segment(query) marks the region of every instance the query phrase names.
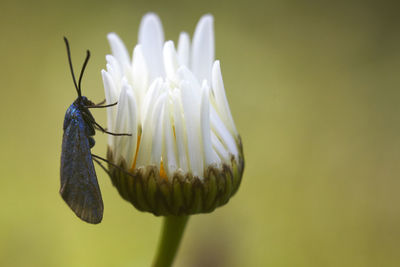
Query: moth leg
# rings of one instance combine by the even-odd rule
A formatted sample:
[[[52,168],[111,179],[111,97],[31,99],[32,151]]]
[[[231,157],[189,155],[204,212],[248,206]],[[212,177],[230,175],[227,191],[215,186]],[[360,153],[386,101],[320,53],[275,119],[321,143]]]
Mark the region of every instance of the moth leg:
[[[92,159],[106,172],[110,177],[111,175],[109,171],[108,169],[107,171],[107,168],[103,166],[103,165],[100,161],[96,159],[97,156],[92,154]]]
[[[93,158],[99,159],[117,168],[121,168],[120,167],[116,165],[104,158],[99,156],[92,153],[93,154],[91,154]]]
[[[95,105],[89,106],[84,106],[87,108],[105,108],[117,105],[118,102],[117,102],[110,104],[106,105],[102,105],[105,101],[105,100],[100,103]]]
[[[104,133],[105,133],[115,136],[131,136],[131,134],[127,133],[113,133],[108,131],[98,124],[97,122],[93,121],[93,124],[97,127],[95,128],[103,132]]]
[[[92,115],[89,116],[89,114],[83,113],[83,116],[86,122],[96,129],[97,129],[105,133],[115,136],[131,136],[131,134],[125,133],[114,133],[110,132],[105,129],[100,125],[96,122]]]
[[[105,171],[109,174],[110,174],[109,170],[108,170],[101,164],[100,163],[97,159],[101,160],[109,164],[115,168],[121,171],[130,176],[134,176],[132,174],[119,166],[109,161],[108,160],[94,154],[90,154],[92,155],[92,159],[96,161],[103,169]]]

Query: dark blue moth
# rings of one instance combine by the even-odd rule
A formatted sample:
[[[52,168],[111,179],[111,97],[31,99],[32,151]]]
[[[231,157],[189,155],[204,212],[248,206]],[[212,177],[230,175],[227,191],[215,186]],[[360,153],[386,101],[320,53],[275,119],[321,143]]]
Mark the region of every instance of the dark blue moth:
[[[128,134],[116,134],[108,132],[97,123],[88,108],[99,108],[108,107],[118,104],[115,103],[108,105],[95,104],[86,97],[81,95],[81,80],[88,61],[90,57],[90,53],[88,50],[80,75],[78,85],[75,79],[68,40],[64,37],[65,42],[67,49],[68,58],[74,84],[78,94],[77,98],[66,111],[63,127],[64,132],[63,134],[60,175],[61,177],[61,184],[60,193],[62,197],[79,218],[89,223],[96,224],[101,222],[103,215],[103,202],[94,167],[93,160],[98,161],[92,157],[103,159],[99,157],[91,154],[91,148],[96,144],[93,138],[96,129],[109,134],[118,135],[130,135]]]

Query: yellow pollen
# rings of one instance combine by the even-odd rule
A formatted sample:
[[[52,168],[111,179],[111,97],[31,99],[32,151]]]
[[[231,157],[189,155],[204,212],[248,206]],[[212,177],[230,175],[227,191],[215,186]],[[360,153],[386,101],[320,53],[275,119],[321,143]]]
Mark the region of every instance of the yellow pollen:
[[[138,135],[137,140],[137,145],[135,154],[134,161],[131,168],[131,171],[133,171],[135,167],[137,159],[138,152],[140,144],[141,138],[141,131]]]
[[[160,169],[160,177],[167,181],[168,181],[168,178],[163,165],[163,161],[161,158]]]

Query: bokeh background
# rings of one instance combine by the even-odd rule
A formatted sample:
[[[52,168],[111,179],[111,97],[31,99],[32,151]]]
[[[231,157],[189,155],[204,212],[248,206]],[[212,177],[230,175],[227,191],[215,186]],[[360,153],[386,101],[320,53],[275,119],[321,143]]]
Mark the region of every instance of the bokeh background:
[[[83,82],[84,94],[95,102],[104,99],[100,70],[105,67],[105,55],[110,52],[106,38],[107,32],[116,31],[131,50],[137,40],[138,25],[142,16],[149,11],[157,12],[163,22],[166,38],[176,40],[181,29],[192,34],[201,14],[212,13],[215,17],[216,55],[221,61],[225,85],[232,112],[244,144],[246,166],[242,186],[229,204],[208,215],[193,216],[189,223],[175,265],[179,267],[300,266],[400,266],[400,24],[399,7],[395,1],[293,1],[285,0],[211,1],[55,1],[1,0],[0,32],[1,80],[0,123],[0,266],[150,266],[157,243],[162,219],[138,211],[121,199],[105,173],[98,167],[97,172],[105,204],[104,221],[98,226],[89,225],[76,218],[59,196],[59,172],[63,118],[67,108],[76,97],[69,71],[62,36],[69,36],[77,70],[84,57],[85,49],[90,48],[93,55]],[[106,155],[106,135],[97,133],[94,154]],[[93,114],[101,124],[106,125],[106,112],[100,109]]]

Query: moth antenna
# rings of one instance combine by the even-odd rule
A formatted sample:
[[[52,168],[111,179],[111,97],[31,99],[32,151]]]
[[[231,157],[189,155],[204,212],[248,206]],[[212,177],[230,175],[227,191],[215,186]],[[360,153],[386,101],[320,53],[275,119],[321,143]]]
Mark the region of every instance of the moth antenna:
[[[78,97],[81,98],[81,92],[77,85],[73,69],[72,61],[71,56],[70,48],[68,40],[65,36],[64,39],[66,45],[68,58],[68,59],[71,72],[74,84],[78,94]]]
[[[87,52],[85,60],[82,67],[79,79],[78,85],[79,93],[81,93],[81,82],[83,75],[84,72],[88,62],[90,58],[90,52],[88,49]]]

